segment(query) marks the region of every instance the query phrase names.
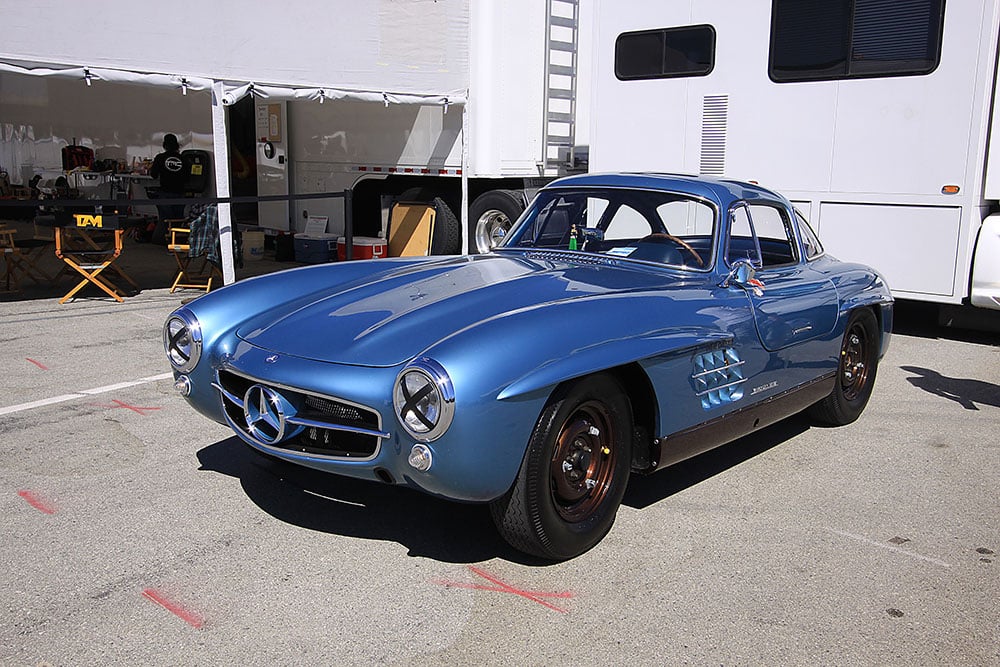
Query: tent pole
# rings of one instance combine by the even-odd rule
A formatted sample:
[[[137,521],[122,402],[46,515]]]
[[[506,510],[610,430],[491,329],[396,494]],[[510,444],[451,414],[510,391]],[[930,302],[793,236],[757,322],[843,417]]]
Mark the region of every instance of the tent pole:
[[[216,193],[219,198],[230,198],[228,143],[225,108],[223,101],[224,87],[222,82],[214,81],[212,87],[212,114],[214,153],[215,161],[214,170],[216,182]],[[233,250],[233,235],[231,211],[231,204],[227,202],[218,204],[218,215],[220,250],[224,285],[235,283],[235,276]]]

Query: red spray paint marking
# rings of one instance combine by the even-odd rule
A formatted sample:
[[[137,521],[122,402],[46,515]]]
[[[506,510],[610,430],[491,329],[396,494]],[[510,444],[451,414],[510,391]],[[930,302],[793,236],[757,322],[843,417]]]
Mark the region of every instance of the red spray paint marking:
[[[42,370],[49,370],[47,366],[36,360],[31,358],[26,358],[26,362],[27,361],[35,365]]]
[[[471,584],[460,582],[438,580],[434,582],[449,587],[465,588],[480,590],[509,593],[523,597],[560,613],[569,613],[566,609],[554,605],[541,598],[573,598],[573,594],[569,592],[548,592],[530,591],[518,589],[489,574],[478,568],[470,566],[468,570],[494,584],[492,587],[482,584]]]
[[[112,409],[117,408],[124,408],[132,411],[144,416],[146,411],[153,411],[163,409],[160,407],[147,407],[131,405],[117,399],[113,401],[114,405],[101,404],[93,403],[94,406]]]
[[[54,514],[56,509],[44,501],[31,491],[27,490],[18,490],[18,495],[35,508],[40,511],[46,514]]]
[[[153,589],[148,588],[143,590],[142,595],[153,602],[162,607],[196,629],[200,629],[204,625],[204,621],[199,615],[168,599],[159,592]]]

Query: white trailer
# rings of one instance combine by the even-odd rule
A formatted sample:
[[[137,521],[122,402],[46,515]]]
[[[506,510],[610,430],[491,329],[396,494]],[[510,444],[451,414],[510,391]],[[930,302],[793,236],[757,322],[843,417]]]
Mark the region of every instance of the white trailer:
[[[540,183],[574,169],[579,0],[379,0],[371,2],[304,0],[276,9],[231,1],[205,3],[189,0],[157,6],[118,0],[103,3],[98,21],[93,7],[72,3],[44,3],[39,6],[0,0],[5,36],[0,48],[0,86],[33,98],[28,106],[0,99],[0,122],[17,128],[5,153],[51,157],[74,136],[90,147],[130,160],[151,157],[163,132],[176,132],[189,147],[212,148],[217,166],[255,156],[258,195],[294,195],[290,202],[261,202],[258,225],[271,230],[302,231],[308,217],[328,217],[328,233],[341,234],[345,228],[343,201],[335,199],[293,199],[295,195],[352,190],[355,234],[384,231],[386,204],[400,196],[438,202],[454,218],[466,220],[447,252],[463,252],[494,243]],[[253,99],[255,155],[239,155],[230,136],[234,115],[226,112],[248,96]],[[128,92],[151,86],[174,90],[177,114],[152,111],[148,92]],[[112,110],[104,115],[102,128],[84,110],[100,95],[113,96],[127,123]],[[180,123],[192,95],[203,102],[201,109],[189,116],[192,129],[164,126],[164,119]],[[218,168],[217,195],[230,194],[230,169]],[[115,126],[139,126],[148,115],[150,125],[124,139]],[[54,109],[45,102],[54,96],[74,103]],[[25,171],[25,163],[5,167],[14,175]],[[27,170],[58,167],[34,162]],[[5,155],[4,134],[0,131],[0,155]],[[84,116],[90,126],[77,128]]]
[[[746,0],[739,2],[596,0],[590,170],[661,170],[729,176],[761,182],[787,194],[820,234],[827,251],[841,259],[862,261],[881,269],[898,297],[949,304],[966,303],[1000,309],[1000,140],[1000,113],[996,101],[1000,0],[838,0],[820,3],[797,0]]]

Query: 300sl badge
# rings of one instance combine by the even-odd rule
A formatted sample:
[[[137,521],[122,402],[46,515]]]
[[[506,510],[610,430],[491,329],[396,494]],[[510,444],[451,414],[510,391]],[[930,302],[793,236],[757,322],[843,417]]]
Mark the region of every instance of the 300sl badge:
[[[778,381],[773,381],[764,385],[758,386],[753,388],[750,393],[752,395],[774,388],[778,386]]]

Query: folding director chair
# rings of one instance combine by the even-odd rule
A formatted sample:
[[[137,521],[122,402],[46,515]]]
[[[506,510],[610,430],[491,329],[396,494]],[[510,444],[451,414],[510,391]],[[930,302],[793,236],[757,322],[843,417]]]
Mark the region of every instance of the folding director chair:
[[[167,220],[171,239],[166,248],[173,254],[179,270],[170,290],[171,294],[179,288],[210,291],[215,278],[222,279],[222,273],[218,266],[217,256],[218,234],[217,209],[214,205],[210,205],[199,215],[190,221],[178,219]],[[196,269],[191,266],[198,262]]]
[[[123,297],[139,292],[139,286],[120,268],[114,265],[122,253],[124,231],[116,215],[101,216],[75,215],[76,226],[55,226],[56,255],[84,278],[58,302],[62,304],[72,298],[89,283],[95,285],[118,302],[123,302]],[[105,273],[107,269],[132,285],[135,289],[130,292],[124,291],[112,282]]]

